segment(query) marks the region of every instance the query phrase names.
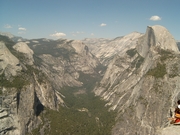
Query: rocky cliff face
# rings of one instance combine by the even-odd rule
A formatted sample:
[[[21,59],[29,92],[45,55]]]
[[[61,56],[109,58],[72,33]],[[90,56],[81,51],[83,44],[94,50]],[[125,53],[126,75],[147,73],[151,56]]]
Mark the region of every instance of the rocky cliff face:
[[[6,43],[0,42],[0,74],[3,74],[3,72],[8,79],[11,76],[16,76],[18,71],[19,71],[23,68],[19,65],[19,60],[13,55],[12,54],[8,49],[5,44]]]
[[[84,74],[88,74],[90,75],[95,74],[98,72],[94,69],[100,64],[98,60],[89,51],[87,46],[85,45],[80,41],[72,41],[64,39],[64,40],[51,41],[50,43],[49,41],[42,39],[38,40],[29,41],[29,44],[28,44],[31,48],[36,54],[36,63],[38,63],[40,69],[48,76],[52,83],[60,89],[61,88],[65,86],[69,86],[72,87],[76,86],[79,87],[83,85],[83,82],[79,80]]]
[[[82,41],[86,44],[88,44],[87,45],[92,53],[98,58],[103,65],[107,66],[112,59],[113,59],[116,54],[123,55],[129,49],[134,48],[139,37],[141,37],[143,34],[137,32],[133,32],[125,36],[116,38],[111,40],[109,39],[86,39]]]
[[[29,47],[22,43],[20,50],[18,48],[15,44],[15,48],[18,52],[12,48],[15,43],[5,37],[1,37],[1,50],[0,48],[1,54],[1,62],[0,66],[2,67],[0,78],[0,134],[6,134],[13,135],[11,134],[17,135],[24,134],[33,129],[38,127],[41,122],[41,118],[40,120],[38,116],[45,106],[52,109],[56,109],[59,107],[56,105],[63,103],[60,96],[54,89],[47,78],[43,78],[43,73],[35,67],[28,66],[29,61],[20,61],[22,60],[26,60],[26,53],[29,49],[31,53],[33,53],[29,48]],[[25,48],[23,52],[22,48]],[[29,58],[29,54],[27,57]],[[22,46],[25,45],[25,47]]]
[[[38,134],[44,135],[48,130],[55,129],[55,132],[71,134],[66,131],[67,125],[62,129],[51,127],[49,123],[54,123],[48,118],[41,118],[46,116],[55,117],[54,114],[71,114],[70,119],[65,115],[65,121],[62,117],[54,118],[59,120],[54,126],[59,125],[63,120],[69,124],[70,121],[74,122],[73,115],[78,113],[78,118],[86,118],[89,120],[80,120],[83,122],[71,126],[72,131],[77,132],[73,134],[81,132],[76,127],[80,126],[88,127],[90,120],[94,125],[97,132],[90,130],[93,133],[99,133],[101,128],[103,133],[110,133],[104,127],[110,123],[110,129],[112,120],[110,117],[114,118],[107,113],[103,107],[102,112],[98,112],[99,105],[105,105],[92,95],[91,90],[95,84],[93,92],[107,102],[105,106],[117,112],[116,122],[112,129],[112,135],[119,135],[177,135],[179,129],[170,125],[166,117],[170,117],[170,109],[172,112],[178,98],[180,100],[180,56],[178,48],[172,36],[167,29],[161,26],[148,26],[145,35],[135,32],[123,37],[119,37],[113,40],[101,39],[86,39],[82,41],[76,41],[64,39],[54,40],[44,39],[22,40],[16,43],[4,36],[0,36],[0,135],[23,135],[30,132],[34,129],[39,128]],[[66,109],[58,110],[62,105]],[[11,37],[14,41],[18,41],[17,38]],[[60,92],[64,92],[67,96],[65,96]],[[109,123],[105,123],[104,119],[106,119]],[[66,92],[68,89],[71,93]],[[79,103],[75,104],[76,100]]]
[[[15,43],[6,37],[0,36],[1,41],[0,44],[0,66],[1,68],[0,85],[0,134],[15,135],[23,135],[42,124],[42,120],[39,116],[45,107],[56,111],[59,107],[59,105],[66,106],[62,98],[66,98],[59,91],[65,87],[80,87],[84,85],[82,79],[84,75],[94,76],[98,75],[98,69],[96,72],[96,68],[99,64],[98,60],[90,53],[87,47],[80,41],[59,40],[55,41],[51,41],[46,39],[30,40],[25,42],[21,42]]]
[[[112,131],[112,134],[117,135],[121,134],[126,135],[136,134],[141,135],[150,134],[148,135],[160,134],[163,128],[167,126],[168,122],[166,117],[169,117],[169,112],[171,108],[175,105],[176,100],[180,98],[179,95],[180,93],[179,88],[180,80],[179,76],[180,72],[179,64],[180,60],[179,52],[176,44],[173,38],[165,28],[161,26],[155,26],[151,27],[148,27],[145,35],[139,38],[135,48],[133,49],[127,50],[125,56],[117,55],[109,65],[107,70],[103,78],[99,84],[94,90],[97,96],[101,96],[104,100],[108,101],[107,105],[112,105],[111,110],[118,110],[117,122]]]
[[[176,52],[178,52],[178,50],[176,42],[172,36],[168,31],[167,29],[162,26],[156,25],[157,26],[147,27],[147,29],[146,34],[142,37],[139,39],[139,45],[137,49],[141,56],[145,57],[145,55],[147,55],[150,48],[158,47],[164,50],[172,50]]]
[[[33,56],[34,52],[30,49],[26,43],[22,42],[18,42],[18,43],[13,46],[13,47],[16,51],[24,54],[25,60],[24,61],[29,65],[33,65],[34,61]]]
[[[180,41],[176,41],[176,42],[178,46],[179,51],[180,49]]]

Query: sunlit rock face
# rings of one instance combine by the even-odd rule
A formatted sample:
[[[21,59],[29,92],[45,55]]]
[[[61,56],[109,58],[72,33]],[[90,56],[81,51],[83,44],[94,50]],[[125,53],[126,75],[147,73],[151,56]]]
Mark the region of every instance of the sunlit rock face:
[[[25,61],[28,65],[32,65],[34,61],[33,56],[34,52],[30,49],[26,43],[22,42],[19,42],[13,46],[14,49],[19,52],[24,54],[24,56],[26,60]]]
[[[59,110],[59,105],[66,106],[66,104],[62,99],[66,97],[59,92],[65,87],[81,87],[83,83],[84,76],[99,76],[98,71],[96,67],[100,64],[96,57],[92,55],[87,46],[80,41],[60,40],[54,41],[45,39],[29,40],[25,42],[21,42],[15,43],[6,37],[0,37],[2,41],[0,43],[0,68],[1,66],[0,86],[0,134],[15,135],[23,135],[31,131],[39,126],[43,122],[39,116],[45,108],[47,108],[55,110]],[[6,45],[8,45],[8,49]]]
[[[138,38],[142,36],[143,34],[137,32],[133,32],[125,36],[114,38],[116,39],[102,39],[104,38],[98,39],[86,39],[82,41],[88,46],[90,51],[98,58],[103,65],[107,66],[112,59],[113,59],[116,54],[121,55],[123,55],[127,50],[135,47],[137,43]]]
[[[57,87],[61,88],[65,86],[69,86],[72,87],[76,86],[79,87],[83,85],[83,83],[78,79],[84,74],[88,74],[88,75],[92,74],[96,74],[96,70],[95,72],[96,67],[100,64],[97,58],[93,56],[86,45],[81,41],[77,41],[62,39],[55,41],[43,41],[39,39],[35,42],[34,40],[32,41],[28,44],[32,50],[33,50],[37,57],[41,59],[40,62],[41,64],[39,65],[41,69],[50,79]]]
[[[167,119],[171,108],[172,112],[178,98],[180,100],[180,55],[176,44],[172,36],[164,26],[148,26],[145,34],[134,32],[128,35],[110,40],[108,39],[86,39],[82,41],[76,41],[64,39],[55,40],[45,39],[22,40],[18,44],[10,42],[6,47],[8,39],[0,41],[0,75],[1,79],[0,92],[0,134],[15,135],[23,135],[38,127],[43,122],[39,116],[42,112],[43,108],[47,108],[57,110],[59,105],[66,106],[66,103],[62,100],[66,97],[59,92],[65,87],[80,88],[84,85],[84,81],[88,84],[89,78],[93,79],[100,78],[100,82],[94,81],[96,86],[94,90],[95,95],[100,97],[107,102],[106,106],[109,106],[111,110],[117,111],[116,123],[112,128],[112,135],[171,135],[175,135],[179,129],[169,125]]]
[[[8,49],[5,44],[5,43],[0,41],[0,75],[4,73],[7,79],[8,78],[11,76],[15,76],[17,75],[17,71],[18,72],[22,69],[20,65],[19,64],[19,60],[13,55],[12,54]]]
[[[101,81],[94,90],[95,94],[102,97],[104,100],[108,101],[107,105],[112,105],[111,109],[118,111],[117,121],[112,131],[112,135],[129,135],[133,134],[144,135],[148,134],[151,135],[157,134],[161,134],[162,129],[168,126],[168,122],[167,117],[171,117],[169,115],[170,109],[174,107],[176,100],[180,98],[180,93],[179,89],[180,85],[180,76],[179,78],[180,70],[180,57],[178,49],[176,44],[173,38],[169,32],[164,27],[160,26],[153,26],[151,27],[147,27],[146,33],[141,37],[139,38],[135,48],[127,50],[124,55],[117,55],[110,63]],[[163,129],[163,133],[165,132]]]
[[[165,50],[171,50],[175,52],[179,52],[175,39],[173,37],[165,27],[158,25],[153,26],[151,27],[154,33],[155,41],[155,46],[157,46]]]
[[[154,25],[156,26],[148,26],[146,31],[145,35],[140,38],[139,38],[138,42],[139,46],[137,48],[138,51],[141,56],[145,57],[150,48],[158,47],[164,50],[171,50],[175,52],[179,52],[175,39],[173,37],[165,27],[158,25]]]

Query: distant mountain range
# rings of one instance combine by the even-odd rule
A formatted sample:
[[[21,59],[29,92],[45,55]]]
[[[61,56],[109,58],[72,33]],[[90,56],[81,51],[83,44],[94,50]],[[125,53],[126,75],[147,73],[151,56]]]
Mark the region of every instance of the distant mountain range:
[[[176,101],[180,98],[180,54],[179,52],[180,42],[175,40],[165,27],[157,25],[155,26],[148,26],[145,34],[134,32],[124,36],[111,39],[97,39],[71,40],[63,39],[53,40],[44,38],[38,39],[24,39],[21,37],[17,37],[9,33],[0,33],[0,130],[0,134],[15,135],[22,135],[26,134],[41,135],[52,134],[96,135],[100,134],[105,135],[135,135],[175,135],[179,134],[179,127],[169,126],[169,121],[167,120],[176,105]]]

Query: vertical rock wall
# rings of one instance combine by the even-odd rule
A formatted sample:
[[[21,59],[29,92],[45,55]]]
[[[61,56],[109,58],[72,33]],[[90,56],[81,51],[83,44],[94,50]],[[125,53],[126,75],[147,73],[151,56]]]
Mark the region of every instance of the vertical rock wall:
[[[108,101],[107,105],[112,105],[111,110],[118,110],[117,122],[112,131],[112,135],[135,135],[133,134],[142,135],[154,135],[159,133],[159,131],[168,126],[168,122],[167,118],[170,117],[169,113],[171,108],[174,107],[175,103],[180,97],[180,92],[179,88],[180,80],[179,73],[180,75],[180,57],[178,49],[176,44],[169,32],[164,27],[160,26],[153,26],[147,28],[145,36],[140,37],[137,45],[136,49],[132,49],[128,51],[124,56],[116,56],[113,60],[109,65],[107,70],[103,78],[98,86],[94,90],[96,95],[101,96],[104,100]]]

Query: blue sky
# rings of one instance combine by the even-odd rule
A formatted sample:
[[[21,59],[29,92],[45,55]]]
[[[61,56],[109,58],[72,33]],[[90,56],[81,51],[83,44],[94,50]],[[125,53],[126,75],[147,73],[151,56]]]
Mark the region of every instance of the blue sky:
[[[52,39],[61,38],[73,39],[96,38],[115,38],[119,36],[123,36],[135,31],[145,33],[147,25],[161,25],[167,28],[176,40],[180,40],[180,1],[178,0],[0,0],[0,32],[9,32],[15,35],[30,39],[35,38],[54,38]]]

